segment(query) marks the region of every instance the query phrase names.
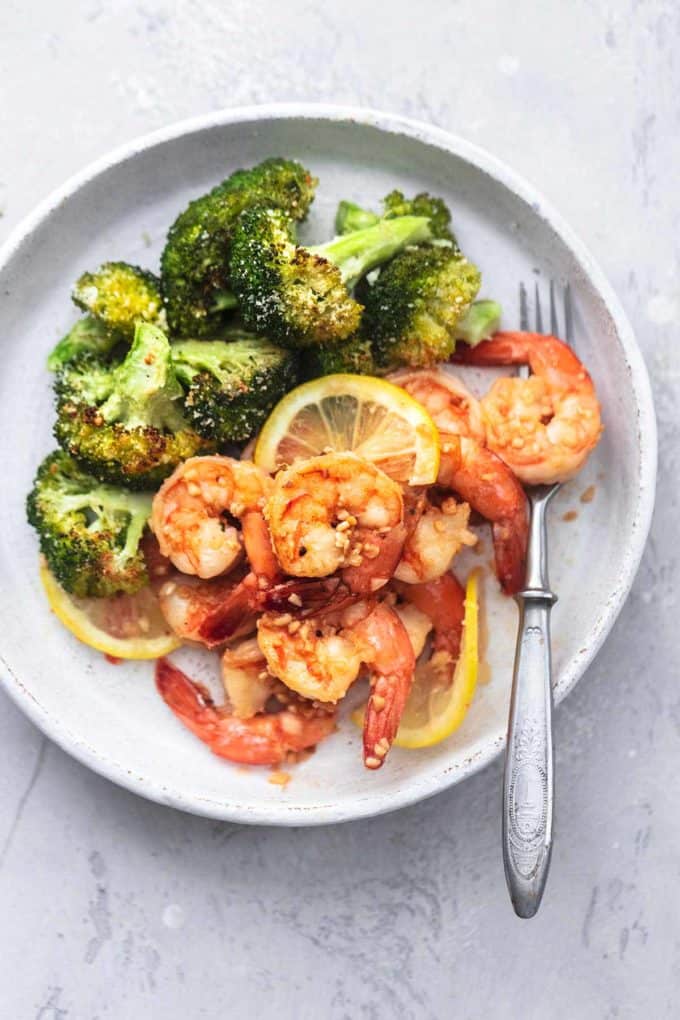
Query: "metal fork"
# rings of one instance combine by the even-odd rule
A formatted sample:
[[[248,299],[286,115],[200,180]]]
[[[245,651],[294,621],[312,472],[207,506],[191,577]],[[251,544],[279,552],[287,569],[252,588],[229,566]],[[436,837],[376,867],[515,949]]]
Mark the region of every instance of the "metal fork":
[[[548,504],[561,485],[530,486],[526,490],[530,505],[530,521],[525,588],[515,597],[520,609],[509,718],[503,789],[503,853],[506,881],[516,914],[524,919],[534,916],[539,907],[547,878],[551,856],[554,788],[553,763],[552,714],[553,705],[550,624],[551,608],[557,600],[549,585],[546,516]],[[573,344],[573,322],[570,287],[564,290],[564,336],[568,344]],[[520,325],[522,330],[530,329],[526,287],[520,283]],[[550,282],[550,333],[559,336],[555,286]],[[538,283],[535,287],[535,332],[544,332]],[[524,379],[530,375],[528,366],[522,366],[518,372]]]

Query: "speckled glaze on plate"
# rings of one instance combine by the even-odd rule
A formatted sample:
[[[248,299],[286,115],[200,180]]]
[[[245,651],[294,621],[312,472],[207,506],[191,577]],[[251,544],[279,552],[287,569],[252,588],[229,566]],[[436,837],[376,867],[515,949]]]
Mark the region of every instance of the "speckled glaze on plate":
[[[444,195],[453,211],[455,229],[464,251],[483,268],[483,293],[503,302],[505,327],[517,325],[517,280],[571,281],[575,302],[576,348],[595,378],[604,409],[605,437],[581,476],[561,489],[550,514],[551,582],[560,599],[553,614],[555,693],[559,702],[581,677],[609,631],[629,591],[644,546],[653,507],[656,464],[655,420],[647,373],[629,325],[614,294],[583,245],[533,188],[485,152],[434,127],[375,111],[298,104],[227,110],[176,125],[127,144],[84,170],[47,199],[18,228],[0,252],[0,327],[4,369],[0,385],[0,433],[4,438],[5,488],[0,506],[0,611],[4,624],[0,643],[1,679],[12,698],[44,732],[83,763],[134,792],[187,811],[236,822],[300,826],[343,821],[389,811],[434,794],[480,769],[503,748],[514,645],[516,612],[513,601],[501,598],[488,569],[484,583],[488,635],[487,658],[489,673],[461,730],[442,745],[416,752],[393,750],[384,769],[370,775],[361,766],[360,735],[345,716],[339,732],[298,768],[286,790],[268,783],[266,770],[243,770],[218,760],[173,718],[156,693],[149,663],[112,665],[71,638],[49,612],[38,580],[36,538],[25,523],[24,502],[37,462],[53,446],[51,384],[43,362],[50,347],[77,317],[68,295],[77,274],[107,259],[127,259],[156,269],[166,230],[184,204],[236,169],[277,153],[300,159],[321,178],[320,190],[302,237],[320,239],[329,235],[336,203],[341,196],[370,204],[396,186],[408,193],[425,189]],[[456,563],[462,575],[471,564],[486,565],[491,555],[490,537],[484,533],[482,551]],[[216,672],[214,660],[191,663],[198,676]],[[473,387],[484,388],[489,377],[477,372],[466,376]],[[579,495],[594,485],[593,502],[582,503]],[[576,510],[576,519],[564,521],[564,513]]]

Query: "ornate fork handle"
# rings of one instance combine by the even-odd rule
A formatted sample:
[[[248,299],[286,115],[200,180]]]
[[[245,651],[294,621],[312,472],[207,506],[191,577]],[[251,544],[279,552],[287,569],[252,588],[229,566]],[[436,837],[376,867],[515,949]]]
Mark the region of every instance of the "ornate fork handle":
[[[553,790],[552,699],[550,632],[550,612],[556,598],[549,588],[547,573],[547,542],[545,516],[546,507],[556,487],[544,488],[530,491],[531,519],[527,569],[527,586],[517,597],[520,615],[513,679],[504,780],[503,825],[503,850],[506,879],[516,913],[522,917],[532,917],[538,910],[548,872],[552,840]]]

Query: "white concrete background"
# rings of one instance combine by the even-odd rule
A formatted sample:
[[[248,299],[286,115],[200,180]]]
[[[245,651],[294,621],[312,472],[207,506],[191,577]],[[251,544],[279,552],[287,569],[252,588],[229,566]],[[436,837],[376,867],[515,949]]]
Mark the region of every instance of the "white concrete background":
[[[539,186],[586,239],[624,301],[653,376],[662,439],[658,504],[652,537],[632,595],[598,661],[556,716],[558,837],[549,886],[540,916],[530,923],[515,920],[506,898],[499,849],[500,770],[497,765],[432,801],[381,819],[317,831],[251,829],[196,819],[144,802],[91,774],[50,744],[0,695],[0,1016],[20,1020],[81,1020],[220,1017],[305,1018],[508,1018],[566,1020],[678,1017],[680,988],[678,754],[680,727],[677,512],[680,451],[680,368],[676,325],[680,312],[680,210],[676,188],[680,154],[680,8],[675,0],[487,0],[314,3],[310,0],[174,0],[4,0],[0,22],[0,234],[4,235],[45,193],[86,162],[129,137],[190,115],[224,106],[273,101],[312,100],[365,104],[424,118],[489,147]]]

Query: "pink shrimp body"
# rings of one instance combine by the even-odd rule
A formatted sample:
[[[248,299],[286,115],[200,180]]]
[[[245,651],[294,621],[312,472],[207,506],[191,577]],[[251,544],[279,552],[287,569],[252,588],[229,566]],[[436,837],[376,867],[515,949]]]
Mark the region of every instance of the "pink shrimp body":
[[[253,573],[245,574],[239,569],[225,578],[221,577],[203,581],[186,577],[177,573],[163,584],[158,592],[159,604],[165,620],[177,636],[184,640],[203,643],[208,647],[214,647],[244,635],[255,632],[259,588],[257,579]]]
[[[413,584],[434,580],[448,571],[454,558],[462,547],[475,545],[478,538],[467,528],[471,507],[466,503],[458,503],[451,495],[437,503],[427,503],[414,528],[404,544],[400,560],[394,572],[394,578]]]
[[[153,500],[151,524],[163,555],[169,557],[179,571],[207,579],[229,571],[242,557],[244,545],[254,571],[269,576],[277,567],[270,545],[261,510],[273,484],[269,476],[254,464],[221,456],[192,457],[178,466],[157,492]],[[241,522],[241,530],[235,526],[234,520]]]
[[[469,505],[492,524],[497,575],[505,594],[515,594],[524,585],[526,552],[528,537],[528,511],[526,495],[514,474],[502,460],[484,446],[484,422],[480,404],[461,382],[449,373],[435,370],[396,372],[391,378],[419,401],[428,410],[440,432],[441,456],[438,483],[446,488],[455,490]]]
[[[413,678],[415,658],[408,635],[397,613],[389,605],[364,600],[351,602],[339,611],[323,613],[313,618],[296,619],[292,614],[264,614],[258,622],[258,641],[270,672],[298,694],[318,702],[335,702],[342,698],[361,672],[362,665],[368,667],[372,688],[364,726],[364,762],[369,769],[380,767],[394,739]]]
[[[375,591],[389,580],[396,565],[407,533],[404,526],[403,498],[400,486],[371,463],[351,453],[330,453],[308,459],[279,472],[265,510],[274,550],[283,571],[293,576],[311,578],[325,577],[344,569],[361,592]]]
[[[523,332],[503,332],[456,356],[456,360],[475,365],[500,365],[529,364],[533,374],[527,380],[516,377],[497,379],[481,402],[488,446],[527,484],[548,484],[568,480],[578,472],[597,443],[602,432],[600,407],[590,375],[570,347],[554,336]]]
[[[183,723],[218,756],[239,763],[257,765],[273,765],[282,762],[289,752],[299,752],[314,746],[334,731],[335,721],[332,715],[321,711],[305,716],[286,709],[274,714],[259,714],[247,719],[240,719],[215,704],[209,693],[166,659],[159,659],[156,668],[156,685],[166,704]]]
[[[475,441],[462,437],[443,435],[439,482],[446,487],[453,489],[492,525],[496,572],[503,591],[510,596],[514,594],[524,586],[529,521],[526,495],[519,481],[499,457]]]
[[[414,608],[429,618],[433,629],[432,646],[429,655],[420,657],[415,667],[419,681],[425,681],[429,688],[446,688],[453,680],[460,650],[465,610],[464,606],[465,592],[455,577],[449,573],[434,581],[416,585],[396,584],[396,591]]]

